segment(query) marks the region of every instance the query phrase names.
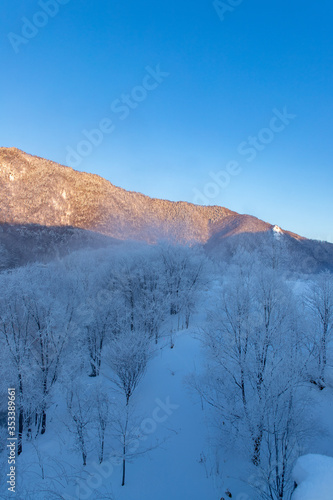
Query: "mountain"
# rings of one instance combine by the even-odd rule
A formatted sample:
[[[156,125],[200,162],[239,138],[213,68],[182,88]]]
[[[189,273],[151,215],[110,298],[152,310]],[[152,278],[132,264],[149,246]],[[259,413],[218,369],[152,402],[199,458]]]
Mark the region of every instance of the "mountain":
[[[152,243],[162,240],[183,244],[202,244],[212,254],[225,256],[234,253],[236,246],[242,245],[253,251],[260,243],[283,247],[289,252],[296,255],[295,260],[310,259],[312,269],[315,262],[323,263],[324,267],[333,262],[333,244],[314,242],[249,215],[242,215],[220,206],[200,206],[185,202],[175,202],[151,198],[140,193],[127,191],[94,174],[83,173],[42,158],[28,154],[16,148],[0,148],[0,261],[7,262],[11,253],[12,265],[36,259],[41,259],[43,255],[56,256],[81,247],[94,247],[126,240],[134,240]]]
[[[224,237],[246,232],[263,232],[272,230],[274,226],[254,217],[238,214],[220,206],[200,206],[184,202],[174,202],[152,198],[136,192],[130,192],[115,186],[100,176],[76,171],[71,168],[25,153],[15,148],[0,148],[0,183],[1,189],[0,212],[0,224],[37,224],[43,226],[68,226],[97,232],[114,238],[142,240],[152,243],[160,239],[168,239],[182,243],[206,243],[214,236]],[[299,236],[286,232],[297,240]]]

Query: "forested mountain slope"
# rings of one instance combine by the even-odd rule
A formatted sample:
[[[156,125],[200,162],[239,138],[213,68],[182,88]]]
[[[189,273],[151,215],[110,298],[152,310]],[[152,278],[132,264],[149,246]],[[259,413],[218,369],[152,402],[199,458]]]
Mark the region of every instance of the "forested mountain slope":
[[[220,206],[200,206],[185,202],[174,202],[151,198],[139,193],[127,191],[113,185],[108,181],[96,175],[79,172],[44,159],[27,154],[15,148],[0,148],[0,183],[1,187],[0,222],[12,224],[38,224],[44,226],[70,226],[97,232],[120,239],[134,239],[155,242],[161,239],[168,239],[180,243],[190,243],[194,242],[205,243],[214,235],[219,234],[227,236],[245,232],[271,231],[274,226],[254,217],[238,214]],[[296,238],[301,237],[288,233]]]

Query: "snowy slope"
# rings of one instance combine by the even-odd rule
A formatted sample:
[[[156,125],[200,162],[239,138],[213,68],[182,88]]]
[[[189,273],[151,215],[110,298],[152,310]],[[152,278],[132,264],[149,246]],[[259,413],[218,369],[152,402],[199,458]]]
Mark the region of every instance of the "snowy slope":
[[[332,500],[333,496],[333,458],[328,456],[309,454],[299,458],[294,469],[293,475],[296,483],[298,485],[293,495],[292,500]]]

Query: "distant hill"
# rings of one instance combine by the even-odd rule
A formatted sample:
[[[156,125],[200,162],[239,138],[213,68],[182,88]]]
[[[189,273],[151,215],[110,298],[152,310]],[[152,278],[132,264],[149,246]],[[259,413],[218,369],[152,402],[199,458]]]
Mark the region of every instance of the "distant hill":
[[[0,270],[20,266],[30,262],[47,262],[56,258],[60,258],[68,254],[73,251],[83,249],[94,249],[122,243],[120,241],[97,233],[67,226],[59,227],[43,226],[32,224],[23,225],[19,224],[0,224]]]
[[[265,244],[284,239],[284,246],[289,251],[304,258],[330,266],[333,260],[333,245],[309,240],[249,215],[242,215],[220,206],[200,206],[185,202],[174,202],[152,198],[136,192],[131,192],[115,186],[100,176],[76,171],[48,160],[28,154],[16,148],[0,148],[0,263],[7,261],[22,263],[25,259],[30,260],[61,255],[73,249],[84,247],[95,247],[123,240],[136,240],[152,244],[162,240],[183,244],[202,244],[213,255],[227,255],[235,245],[243,244],[252,249],[265,241]]]

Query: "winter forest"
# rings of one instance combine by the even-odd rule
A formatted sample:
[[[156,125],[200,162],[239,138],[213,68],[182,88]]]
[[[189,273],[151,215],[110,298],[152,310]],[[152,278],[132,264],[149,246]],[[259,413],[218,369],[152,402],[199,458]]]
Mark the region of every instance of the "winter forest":
[[[333,277],[328,270],[309,275],[291,270],[267,249],[255,252],[240,248],[228,260],[211,258],[200,247],[175,246],[164,243],[152,246],[126,243],[115,247],[78,251],[48,263],[36,263],[0,272],[1,436],[1,499],[14,497],[7,487],[7,390],[15,387],[17,446],[16,499],[122,499],[126,500],[176,499],[299,500],[303,498],[296,487],[295,465],[299,457],[310,454],[332,454],[333,428],[330,416],[333,402],[332,380]]]

